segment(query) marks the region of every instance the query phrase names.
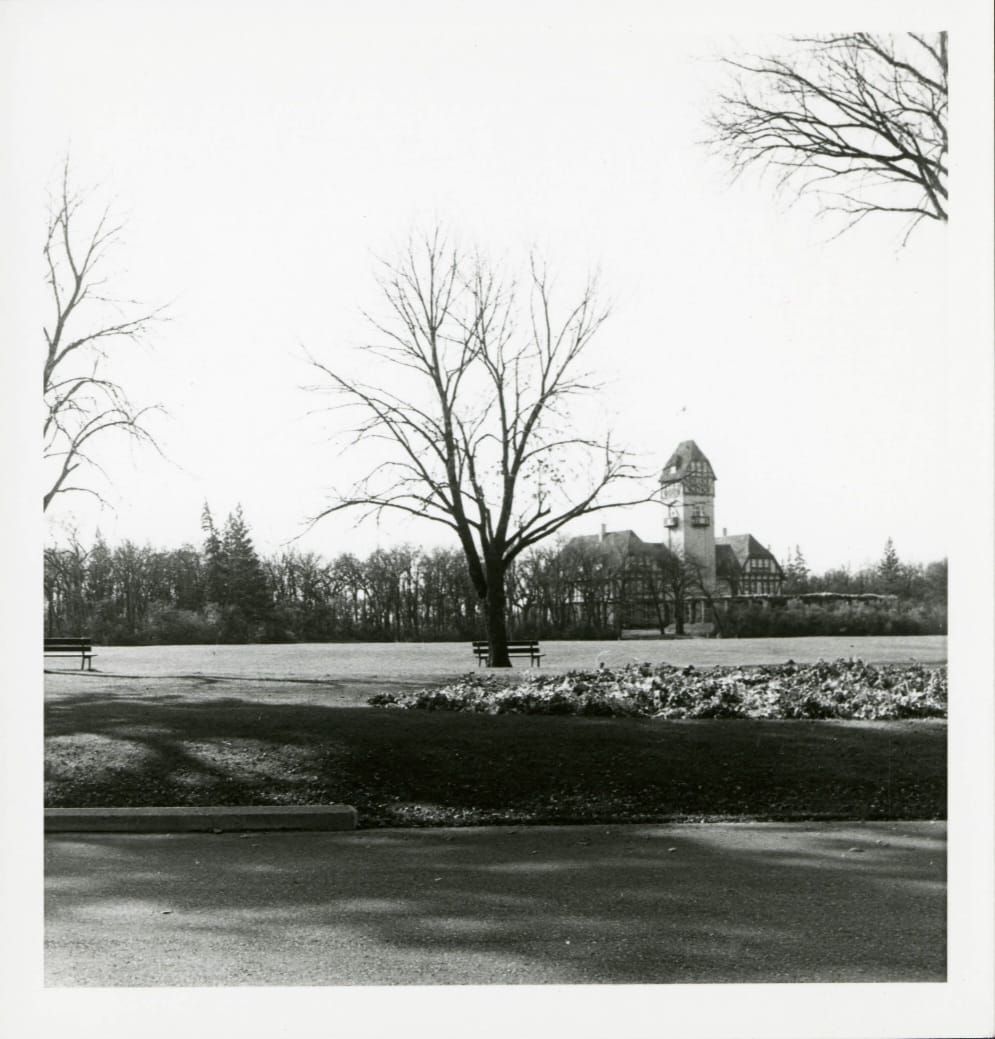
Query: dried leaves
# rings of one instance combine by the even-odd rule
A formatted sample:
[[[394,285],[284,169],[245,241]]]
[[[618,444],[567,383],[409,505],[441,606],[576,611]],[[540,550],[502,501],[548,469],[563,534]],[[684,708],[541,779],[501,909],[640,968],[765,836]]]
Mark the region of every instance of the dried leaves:
[[[405,694],[381,693],[368,701],[376,706],[476,712],[670,718],[841,719],[885,720],[947,716],[947,681],[945,668],[931,669],[918,664],[875,666],[854,658],[804,665],[792,663],[754,667],[679,668],[666,664],[638,664],[558,674],[532,674],[513,686],[496,676],[470,673],[451,685]]]

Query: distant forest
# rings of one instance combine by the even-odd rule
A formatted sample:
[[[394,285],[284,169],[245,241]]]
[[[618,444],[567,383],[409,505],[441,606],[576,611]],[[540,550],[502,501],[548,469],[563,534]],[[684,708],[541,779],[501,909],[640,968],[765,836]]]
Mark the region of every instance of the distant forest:
[[[127,542],[112,548],[99,535],[88,549],[73,538],[67,545],[44,550],[45,635],[86,635],[104,645],[277,642],[468,640],[483,637],[483,620],[460,549],[421,549],[407,545],[374,551],[362,559],[348,552],[327,560],[312,552],[284,551],[268,557],[258,555],[240,507],[219,528],[206,505],[202,516],[203,544],[164,550]],[[856,572],[843,568],[812,575],[798,547],[786,559],[783,609],[744,603],[729,611],[723,628],[726,635],[929,634],[946,632],[947,561],[927,565],[903,563],[889,540],[879,564]],[[594,550],[549,543],[517,559],[507,581],[511,635],[544,638],[615,638],[603,569],[593,581]],[[821,591],[851,596],[872,593],[894,597],[876,602],[797,603],[789,597]]]

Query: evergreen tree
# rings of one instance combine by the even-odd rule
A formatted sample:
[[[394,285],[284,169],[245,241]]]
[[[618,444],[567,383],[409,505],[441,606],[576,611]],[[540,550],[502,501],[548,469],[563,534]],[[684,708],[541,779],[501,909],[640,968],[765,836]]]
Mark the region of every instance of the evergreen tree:
[[[266,576],[253,544],[240,504],[227,518],[221,543],[227,582],[225,603],[237,609],[249,624],[256,625],[266,620],[271,612],[272,601]]]
[[[111,600],[113,595],[114,573],[112,553],[98,528],[95,535],[95,542],[89,554],[89,563],[87,571],[87,579],[88,597],[93,604]]]
[[[785,575],[784,592],[788,594],[799,594],[808,590],[810,577],[810,572],[800,547],[796,544],[793,554],[789,551],[784,570]]]
[[[205,535],[203,554],[204,558],[204,584],[206,601],[223,606],[227,604],[227,580],[224,553],[221,539],[217,532],[208,504],[205,501],[201,518],[201,527]]]
[[[881,591],[887,594],[897,594],[900,589],[903,569],[891,537],[886,542],[882,558],[877,567],[877,577]]]

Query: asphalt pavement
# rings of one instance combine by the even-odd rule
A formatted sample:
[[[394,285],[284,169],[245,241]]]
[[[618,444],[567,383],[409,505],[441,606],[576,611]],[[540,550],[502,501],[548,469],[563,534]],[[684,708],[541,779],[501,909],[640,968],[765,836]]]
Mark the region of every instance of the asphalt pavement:
[[[355,831],[338,833],[50,834],[46,837],[46,985],[54,986],[349,985],[944,981],[945,971],[945,824],[938,822],[658,825]]]

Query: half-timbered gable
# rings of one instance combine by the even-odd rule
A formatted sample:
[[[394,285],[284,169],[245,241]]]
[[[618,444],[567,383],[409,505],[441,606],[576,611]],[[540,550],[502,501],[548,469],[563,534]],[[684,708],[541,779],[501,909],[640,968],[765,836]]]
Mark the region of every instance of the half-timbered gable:
[[[680,443],[668,460],[661,474],[660,482],[664,490],[680,491],[690,495],[710,496],[714,495],[715,474],[707,458],[694,441],[688,440]]]
[[[750,534],[719,537],[715,539],[717,586],[716,590],[719,595],[740,596],[778,596],[782,594],[784,576],[783,571],[773,554]]]

